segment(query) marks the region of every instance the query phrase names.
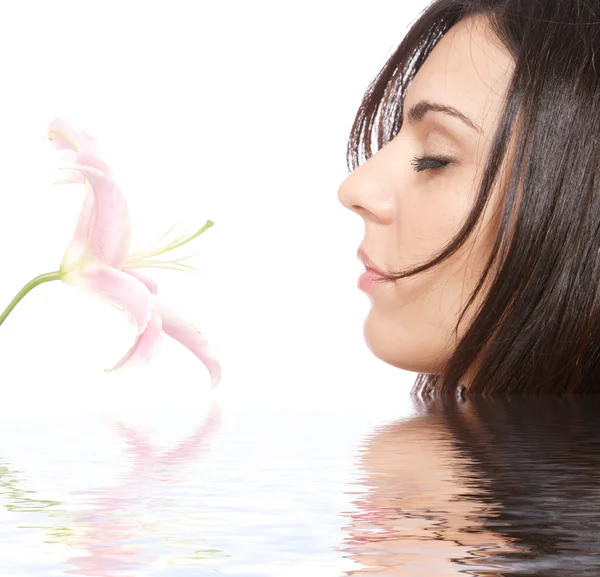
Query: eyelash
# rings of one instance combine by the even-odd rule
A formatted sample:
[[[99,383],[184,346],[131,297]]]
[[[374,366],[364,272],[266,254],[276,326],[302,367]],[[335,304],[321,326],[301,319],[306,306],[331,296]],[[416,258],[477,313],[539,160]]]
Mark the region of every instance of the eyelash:
[[[411,163],[415,168],[416,171],[419,172],[430,169],[431,170],[442,168],[450,164],[453,160],[448,158],[439,156],[426,156],[424,157],[414,157]],[[425,166],[429,162],[434,162],[439,163],[443,166]]]

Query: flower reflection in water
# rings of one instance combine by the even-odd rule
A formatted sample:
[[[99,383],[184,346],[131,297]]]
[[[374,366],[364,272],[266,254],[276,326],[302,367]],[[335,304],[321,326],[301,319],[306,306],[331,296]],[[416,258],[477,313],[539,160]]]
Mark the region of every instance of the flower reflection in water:
[[[74,575],[124,577],[139,574],[150,567],[203,564],[209,559],[215,561],[226,556],[220,550],[200,545],[207,537],[202,531],[202,520],[194,519],[193,513],[168,524],[152,517],[168,509],[169,499],[167,495],[170,486],[184,484],[185,480],[182,469],[197,460],[208,448],[221,424],[221,411],[213,399],[207,416],[194,432],[168,451],[159,451],[148,437],[139,431],[118,421],[113,421],[113,425],[124,440],[133,465],[130,471],[120,477],[117,485],[70,493],[78,496],[77,505],[33,498],[34,492],[21,489],[18,474],[0,463],[0,495],[5,498],[9,511],[41,513],[58,521],[59,525],[19,525],[24,528],[42,528],[50,538],[46,542],[74,547],[86,553],[69,557],[64,573]],[[178,534],[189,536],[192,531],[198,535],[194,540],[177,538]],[[179,556],[173,552],[177,548],[194,553]],[[164,555],[157,555],[163,546]]]

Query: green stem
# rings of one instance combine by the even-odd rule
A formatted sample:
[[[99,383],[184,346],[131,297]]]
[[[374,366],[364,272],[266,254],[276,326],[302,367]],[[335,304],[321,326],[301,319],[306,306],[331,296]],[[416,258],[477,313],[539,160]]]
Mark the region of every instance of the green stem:
[[[23,297],[35,287],[43,283],[60,279],[61,275],[60,271],[55,271],[53,272],[41,274],[30,281],[24,286],[14,298],[0,317],[0,326]]]

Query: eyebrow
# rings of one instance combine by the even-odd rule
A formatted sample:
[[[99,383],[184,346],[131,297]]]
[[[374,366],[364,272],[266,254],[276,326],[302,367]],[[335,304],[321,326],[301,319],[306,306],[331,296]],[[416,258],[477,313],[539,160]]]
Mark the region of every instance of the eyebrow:
[[[467,116],[455,108],[443,104],[422,100],[413,106],[408,113],[408,119],[411,124],[419,123],[424,117],[427,112],[432,111],[445,113],[456,118],[457,118],[471,128],[482,133],[482,129],[478,126]]]

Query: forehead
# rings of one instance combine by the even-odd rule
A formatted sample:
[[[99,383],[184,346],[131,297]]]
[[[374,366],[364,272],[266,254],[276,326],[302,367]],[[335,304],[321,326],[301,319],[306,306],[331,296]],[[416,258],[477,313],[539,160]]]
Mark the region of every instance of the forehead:
[[[491,30],[483,17],[479,16],[464,19],[458,23],[441,38],[416,74],[407,91],[405,102],[405,110],[421,100],[427,100],[455,107],[470,118],[486,132],[491,129],[503,104],[514,67],[514,61],[508,52]]]

